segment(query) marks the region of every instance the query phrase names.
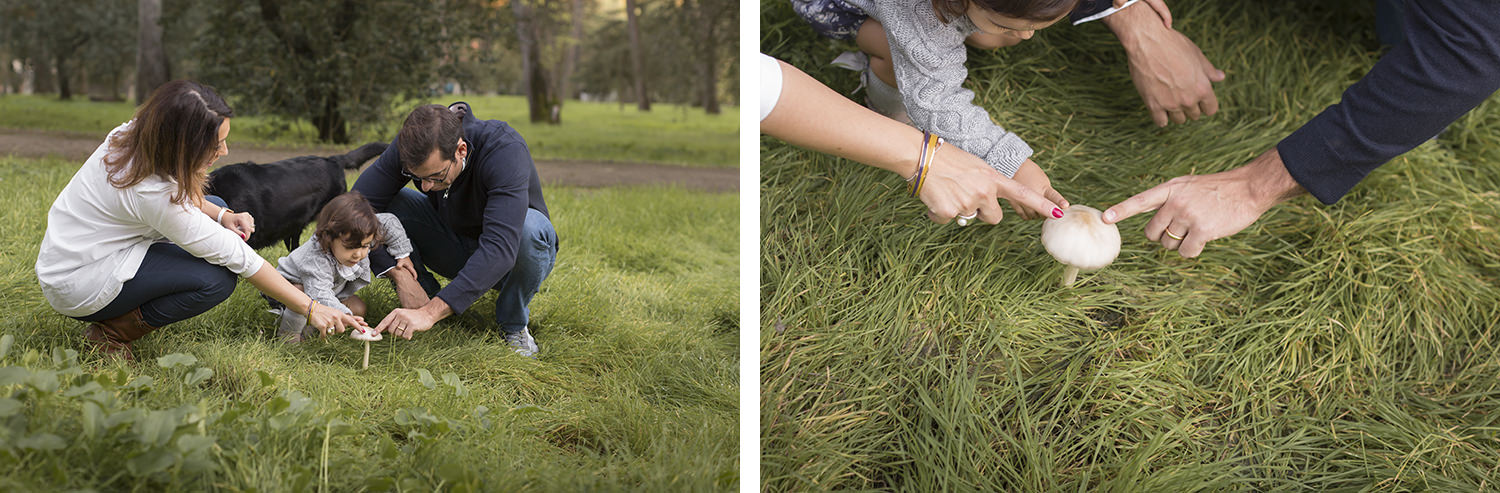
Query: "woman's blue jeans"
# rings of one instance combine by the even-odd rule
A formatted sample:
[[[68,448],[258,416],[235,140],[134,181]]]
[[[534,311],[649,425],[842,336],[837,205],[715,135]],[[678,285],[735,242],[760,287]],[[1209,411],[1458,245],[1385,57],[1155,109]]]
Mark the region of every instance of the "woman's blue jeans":
[[[75,318],[88,322],[103,321],[123,315],[140,307],[142,319],[150,326],[159,328],[174,322],[187,319],[205,312],[226,300],[234,291],[238,277],[226,268],[196,257],[174,244],[168,243],[156,243],[150,246],[134,278],[124,283],[120,292],[113,301],[94,314]],[[228,207],[221,198],[209,195],[206,200],[222,207]]]

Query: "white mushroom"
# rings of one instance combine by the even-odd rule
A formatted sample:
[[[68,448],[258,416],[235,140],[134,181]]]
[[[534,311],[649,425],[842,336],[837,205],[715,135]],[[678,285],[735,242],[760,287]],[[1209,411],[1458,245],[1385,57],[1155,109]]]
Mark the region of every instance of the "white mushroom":
[[[1099,210],[1081,205],[1073,205],[1066,209],[1062,218],[1044,221],[1041,239],[1047,251],[1060,262],[1066,265],[1061,285],[1067,287],[1073,284],[1079,271],[1089,272],[1109,265],[1118,255],[1121,245],[1121,238],[1116,225],[1103,223]]]
[[[379,341],[384,338],[375,328],[367,326],[362,326],[350,331],[350,337],[357,340],[364,341],[365,348],[362,369],[367,369],[370,349],[370,342],[375,341]]]

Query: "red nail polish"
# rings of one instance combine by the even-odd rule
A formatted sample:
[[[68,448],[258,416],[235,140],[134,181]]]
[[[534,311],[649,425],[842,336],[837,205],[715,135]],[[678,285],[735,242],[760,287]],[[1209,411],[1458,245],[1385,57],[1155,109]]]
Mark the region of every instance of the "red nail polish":
[[[1055,207],[1052,212],[1053,217],[1056,218],[1062,218],[1064,214],[1062,210],[1059,208]]]

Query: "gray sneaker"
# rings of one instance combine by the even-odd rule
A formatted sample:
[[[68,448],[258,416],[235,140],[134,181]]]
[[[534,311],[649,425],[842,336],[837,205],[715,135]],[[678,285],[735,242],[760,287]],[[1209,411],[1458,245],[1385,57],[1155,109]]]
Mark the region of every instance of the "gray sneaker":
[[[531,335],[528,327],[523,327],[523,330],[517,333],[504,333],[503,337],[514,350],[523,357],[534,358],[539,349],[534,339]]]

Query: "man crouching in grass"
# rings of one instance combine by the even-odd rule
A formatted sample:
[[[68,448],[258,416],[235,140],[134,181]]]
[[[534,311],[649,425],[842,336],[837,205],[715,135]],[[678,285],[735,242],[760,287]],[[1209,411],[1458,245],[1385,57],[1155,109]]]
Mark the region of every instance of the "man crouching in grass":
[[[528,305],[555,263],[559,243],[545,205],[538,176],[525,142],[515,129],[500,121],[475,119],[468,104],[459,102],[449,106],[426,105],[415,108],[406,119],[395,140],[357,180],[352,189],[364,195],[377,212],[391,212],[401,221],[415,249],[410,256],[399,261],[380,250],[371,253],[372,270],[379,272],[388,269],[399,297],[409,297],[419,285],[432,299],[418,309],[394,309],[375,328],[408,339],[446,317],[464,311],[490,288],[498,291],[495,312],[496,323],[508,343],[522,356],[535,357],[538,347],[528,329]],[[432,272],[452,279],[446,287],[440,287]],[[404,187],[414,180],[421,192]]]

